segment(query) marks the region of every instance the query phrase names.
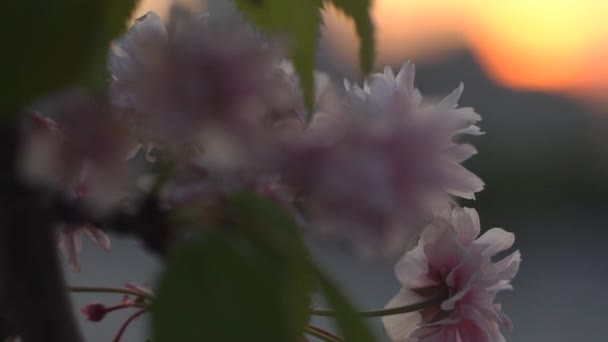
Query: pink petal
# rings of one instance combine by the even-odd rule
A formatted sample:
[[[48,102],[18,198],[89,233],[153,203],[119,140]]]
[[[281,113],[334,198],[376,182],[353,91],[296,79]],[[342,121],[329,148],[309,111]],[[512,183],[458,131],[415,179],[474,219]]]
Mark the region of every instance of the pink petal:
[[[68,233],[61,233],[62,235],[59,246],[66,258],[73,272],[79,272],[80,270],[78,255],[81,249],[82,243],[80,232],[78,230]]]
[[[460,107],[462,108],[458,108],[451,111],[451,114],[457,117],[457,119],[469,121],[469,122],[473,123],[481,120],[481,116],[477,113],[476,113],[474,109],[470,107]]]
[[[510,280],[513,279],[518,271],[521,260],[521,256],[519,251],[516,251],[493,265],[493,270],[486,276],[487,280],[485,285],[487,290],[490,291],[496,292],[504,290],[512,290],[513,288],[510,284]]]
[[[133,159],[142,148],[144,146],[140,143],[135,143],[134,146],[125,153],[125,160],[129,160]]]
[[[434,268],[439,270],[444,269],[449,271],[459,265],[462,261],[465,255],[466,251],[460,242],[452,227],[444,227],[439,229],[442,234],[438,234],[435,240],[428,243],[424,246],[424,251],[428,259],[429,265]]]
[[[474,209],[468,208],[454,208],[451,213],[451,220],[450,220],[460,239],[463,244],[466,245],[472,242],[478,235],[480,231],[479,218],[478,214]]]
[[[459,341],[482,342],[495,342],[491,340],[488,332],[477,324],[477,322],[469,319],[466,319],[458,324],[458,331]]]
[[[459,164],[453,163],[447,163],[443,166],[445,173],[449,178],[445,187],[445,191],[452,195],[466,199],[475,199],[475,193],[483,190],[485,183],[477,176]]]
[[[411,333],[416,330],[421,320],[421,315],[417,312],[392,315],[382,317],[382,322],[388,335],[393,342],[414,342],[417,340],[409,338]],[[390,308],[402,306],[419,302],[424,299],[420,296],[408,290],[403,289],[387,304],[386,308]]]
[[[464,84],[461,82],[458,87],[454,90],[447,96],[437,105],[440,109],[444,109],[449,110],[456,108],[456,107],[464,89]]]
[[[446,311],[453,310],[456,304],[466,295],[471,291],[472,285],[475,278],[475,274],[464,274],[465,279],[463,279],[459,281],[455,279],[463,270],[463,265],[461,264],[450,272],[446,278],[446,284],[452,288],[458,289],[458,292],[450,296],[450,298],[446,300],[441,303],[441,308]],[[464,285],[460,284],[456,284],[461,282],[463,280],[467,280]],[[460,276],[463,276],[461,273]]]
[[[467,127],[459,130],[458,130],[453,133],[454,136],[459,135],[470,135],[477,136],[485,134],[478,126],[474,125],[471,125]]]
[[[100,246],[107,251],[110,249],[111,243],[111,242],[109,238],[101,229],[91,227],[87,227],[83,229],[86,234],[91,241]]]
[[[402,89],[404,89],[408,94],[412,94],[414,91],[415,65],[410,62],[403,63],[403,65],[397,75],[396,78],[397,85]]]
[[[444,155],[453,163],[460,163],[467,160],[474,155],[478,153],[477,149],[473,145],[464,143],[462,144],[455,144],[443,150]]]
[[[407,288],[421,288],[436,285],[436,283],[425,275],[428,273],[428,260],[422,247],[417,246],[405,255],[395,266],[395,274],[403,286]]]
[[[508,256],[504,258],[495,264],[496,269],[499,273],[499,279],[512,280],[517,273],[519,269],[519,265],[521,262],[521,253],[517,250]]]
[[[374,108],[382,108],[383,104],[387,103],[389,98],[394,94],[395,90],[391,88],[387,81],[382,74],[377,74],[371,76],[368,82],[369,86],[369,99]]]
[[[513,233],[506,232],[506,231],[500,228],[492,228],[486,232],[473,242],[474,244],[482,247],[482,256],[492,256],[511,247],[513,245],[515,237]]]

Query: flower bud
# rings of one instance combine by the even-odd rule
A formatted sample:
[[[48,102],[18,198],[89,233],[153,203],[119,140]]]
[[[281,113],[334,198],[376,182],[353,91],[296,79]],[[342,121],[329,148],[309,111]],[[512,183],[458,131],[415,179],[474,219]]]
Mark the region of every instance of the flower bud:
[[[96,322],[103,320],[103,319],[108,311],[108,310],[105,305],[104,305],[100,303],[92,303],[88,305],[81,309],[81,312],[86,316],[89,321]]]

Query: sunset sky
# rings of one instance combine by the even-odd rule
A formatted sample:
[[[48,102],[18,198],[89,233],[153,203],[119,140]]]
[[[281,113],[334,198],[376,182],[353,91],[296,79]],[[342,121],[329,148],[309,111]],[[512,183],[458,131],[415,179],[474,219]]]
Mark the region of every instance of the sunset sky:
[[[548,90],[588,96],[598,96],[608,89],[608,68],[604,67],[604,62],[608,57],[608,28],[605,17],[608,12],[608,1],[595,0],[412,0],[376,0],[373,9],[373,18],[377,28],[378,64],[399,63],[407,58],[423,61],[444,57],[451,52],[465,48],[471,49],[488,74],[501,84],[520,89]],[[335,10],[329,9],[325,15],[327,26],[326,34],[336,48],[334,54],[339,58],[355,63],[356,42],[351,23]],[[143,0],[138,15],[150,10],[166,13],[167,0]]]

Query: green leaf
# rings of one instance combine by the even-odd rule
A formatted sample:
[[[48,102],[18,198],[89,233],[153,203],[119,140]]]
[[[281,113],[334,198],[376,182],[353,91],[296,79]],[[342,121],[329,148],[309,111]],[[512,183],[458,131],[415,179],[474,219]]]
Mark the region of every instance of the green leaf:
[[[199,239],[175,249],[170,257],[166,270],[160,281],[155,302],[152,308],[155,341],[288,341],[300,342],[308,319],[310,296],[314,286],[314,274],[310,269],[306,250],[289,215],[272,203],[258,199],[252,195],[243,194],[230,199],[227,204],[227,226],[208,231]]]
[[[315,65],[315,57],[319,34],[321,0],[236,0],[238,8],[261,30],[270,33],[286,35],[291,46],[290,56],[299,77],[301,87],[308,110],[312,112],[314,95],[314,78],[313,73]]]
[[[348,299],[329,277],[320,270],[317,270],[317,276],[322,291],[329,303],[336,313],[336,320],[346,342],[372,342],[376,341],[367,324],[361,316],[357,312]]]
[[[344,12],[348,16],[352,17],[354,21],[360,41],[360,59],[361,67],[364,73],[368,73],[372,71],[375,51],[374,36],[374,26],[370,16],[371,0],[329,0],[337,8]]]
[[[105,57],[108,53],[109,41],[126,28],[127,21],[138,0],[67,0],[39,1],[25,0],[23,1],[3,1],[0,5],[0,12],[5,14],[0,22],[0,38],[2,42],[3,58],[3,93],[0,99],[0,109],[4,113],[18,110],[36,97],[81,80],[89,75],[99,74],[99,70],[105,70]]]

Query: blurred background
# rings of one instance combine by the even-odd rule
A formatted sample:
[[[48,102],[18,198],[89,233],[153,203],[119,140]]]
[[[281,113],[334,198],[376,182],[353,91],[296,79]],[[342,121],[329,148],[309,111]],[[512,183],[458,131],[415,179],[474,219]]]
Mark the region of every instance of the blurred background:
[[[522,251],[524,261],[514,283],[515,291],[498,297],[515,324],[514,330],[506,335],[508,341],[538,341],[559,342],[608,340],[604,322],[608,301],[603,292],[608,286],[608,200],[605,195],[608,189],[608,78],[608,28],[604,18],[608,10],[608,1],[590,0],[458,0],[375,0],[373,11],[378,51],[377,69],[390,64],[397,70],[406,59],[417,63],[416,84],[425,95],[445,95],[463,81],[465,89],[460,105],[473,107],[484,117],[480,127],[488,134],[470,140],[481,152],[466,165],[486,182],[486,188],[475,201],[461,204],[474,207],[481,213],[482,229],[498,226],[516,233],[516,247]],[[71,285],[120,286],[129,281],[152,285],[160,267],[160,262],[145,252],[132,240],[113,236],[113,251],[108,254],[87,243],[83,249],[81,274],[68,273]],[[361,261],[325,242],[311,241],[311,247],[316,255],[350,292],[361,309],[381,308],[399,290],[392,272],[393,262]],[[352,23],[334,9],[328,8],[324,15],[325,24],[317,66],[339,80],[344,77],[358,79],[356,54],[357,44]],[[88,341],[110,341],[129,313],[116,312],[98,324],[81,320]],[[227,0],[211,0],[205,4],[193,0],[186,3],[196,8],[207,8],[229,21],[234,11]],[[143,0],[134,18],[151,10],[166,16],[170,0]],[[123,341],[146,341],[146,322],[144,318],[129,329]],[[77,294],[74,298],[77,309],[91,301],[118,302],[120,297]],[[380,336],[380,325],[374,320]]]

